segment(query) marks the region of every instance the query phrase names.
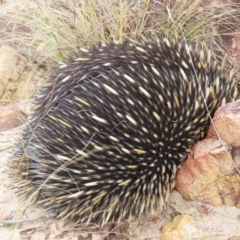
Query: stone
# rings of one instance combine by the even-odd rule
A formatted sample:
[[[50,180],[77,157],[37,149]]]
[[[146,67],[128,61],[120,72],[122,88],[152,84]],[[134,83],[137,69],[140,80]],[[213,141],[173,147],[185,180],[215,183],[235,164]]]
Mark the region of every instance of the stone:
[[[208,138],[205,139],[196,143],[184,164],[183,165],[178,174],[175,187],[185,199],[199,201],[217,206],[226,205],[240,207],[240,100],[237,101],[228,104],[218,109],[214,117],[208,132]]]
[[[27,118],[27,114],[22,111],[17,105],[14,105],[12,106],[1,107],[0,110],[0,131],[8,130],[16,127],[20,125],[24,122],[25,122]]]

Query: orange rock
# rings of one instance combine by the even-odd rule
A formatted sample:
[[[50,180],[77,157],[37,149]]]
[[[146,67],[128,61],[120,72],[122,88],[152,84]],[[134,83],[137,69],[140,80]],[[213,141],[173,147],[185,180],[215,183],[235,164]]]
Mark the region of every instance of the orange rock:
[[[221,138],[223,141],[234,147],[240,147],[240,100],[234,102],[226,104],[217,110],[214,117],[209,129],[208,134],[209,137]]]
[[[178,173],[176,184],[176,188],[181,194],[185,198],[189,200],[195,200],[210,204],[217,206],[224,205],[233,205],[239,207],[240,205],[240,125],[240,100],[233,103],[227,104],[218,110],[213,120],[217,134],[212,125],[209,130],[208,135],[213,137],[211,138],[205,139],[195,144],[188,158]],[[220,136],[221,140],[216,137]]]
[[[0,108],[0,131],[7,130],[11,129],[20,125],[24,122],[26,121],[27,115],[16,105],[12,106],[8,106]]]
[[[162,234],[162,236],[164,240],[174,240],[172,239],[181,240],[192,239],[192,236],[187,236],[186,234],[188,228],[194,229],[194,225],[196,225],[196,218],[192,217],[188,215],[179,215],[175,217],[172,222],[163,227]]]

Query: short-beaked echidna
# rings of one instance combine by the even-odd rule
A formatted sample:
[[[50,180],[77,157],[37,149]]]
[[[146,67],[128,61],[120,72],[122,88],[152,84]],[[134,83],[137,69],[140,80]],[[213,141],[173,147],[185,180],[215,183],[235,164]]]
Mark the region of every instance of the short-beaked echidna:
[[[138,217],[147,210],[162,209],[165,204],[174,185],[177,172],[194,143],[203,137],[209,126],[210,118],[218,107],[236,98],[237,92],[235,75],[233,71],[216,60],[210,51],[202,45],[188,43],[182,40],[164,38],[161,40],[133,42],[128,40],[121,43],[113,42],[109,44],[96,46],[88,50],[84,49],[74,57],[59,66],[48,82],[40,90],[36,98],[32,116],[28,125],[24,131],[19,145],[12,160],[12,169],[19,192],[26,196],[34,193],[36,203],[48,210],[57,213],[57,217],[75,221],[81,223],[94,223],[103,224],[110,220],[115,221],[134,215]]]

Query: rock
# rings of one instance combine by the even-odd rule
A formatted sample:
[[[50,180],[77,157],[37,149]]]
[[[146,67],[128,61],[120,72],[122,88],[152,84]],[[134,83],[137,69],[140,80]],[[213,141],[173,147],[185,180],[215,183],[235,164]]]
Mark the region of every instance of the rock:
[[[11,129],[20,125],[24,122],[26,121],[27,115],[16,105],[12,106],[0,107],[0,131],[7,130]]]
[[[176,183],[176,188],[182,195],[186,199],[199,201],[217,206],[224,205],[235,206],[240,207],[240,127],[240,99],[238,101],[228,104],[222,107],[217,111],[213,120],[214,128],[212,124],[210,128],[209,127],[208,138],[198,142],[193,148],[188,158],[179,172]],[[219,135],[220,139],[216,139]]]
[[[162,236],[164,240],[174,240],[172,239],[179,240],[188,240],[193,239],[194,234],[192,233],[196,232],[196,227],[197,227],[195,218],[188,215],[177,215],[173,220],[173,221],[163,227],[162,232]]]
[[[33,97],[36,92],[38,85],[40,85],[42,81],[47,78],[49,74],[35,66],[31,65],[29,61],[15,50],[11,47],[4,45],[0,47],[0,94],[2,102],[14,102],[26,99]]]
[[[240,240],[240,236],[232,238],[232,240]]]
[[[208,135],[210,137],[217,138],[220,136],[221,139],[228,144],[234,147],[240,147],[240,100],[237,100],[237,101],[230,103],[227,104],[217,110],[213,119],[212,123],[209,128]]]

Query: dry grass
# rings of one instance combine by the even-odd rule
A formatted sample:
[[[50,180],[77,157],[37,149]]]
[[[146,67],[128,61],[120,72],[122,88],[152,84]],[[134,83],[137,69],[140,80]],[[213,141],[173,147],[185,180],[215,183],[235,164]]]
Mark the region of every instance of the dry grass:
[[[224,35],[234,34],[234,30],[238,28],[239,22],[240,10],[227,4],[209,5],[204,5],[201,0],[191,1],[184,0],[168,1],[152,1],[148,0],[142,1],[112,0],[114,1],[102,0],[57,0],[53,1],[41,0],[22,0],[14,1],[12,0],[3,5],[0,9],[0,25],[3,31],[1,35],[0,44],[6,43],[17,44],[19,48],[26,50],[29,58],[34,61],[38,61],[47,58],[58,60],[64,59],[79,47],[83,47],[90,46],[97,42],[108,42],[113,39],[116,40],[122,40],[126,38],[138,39],[140,37],[160,37],[164,35],[177,34],[192,40],[201,40],[206,39],[213,43],[219,48],[219,44],[214,37]]]

